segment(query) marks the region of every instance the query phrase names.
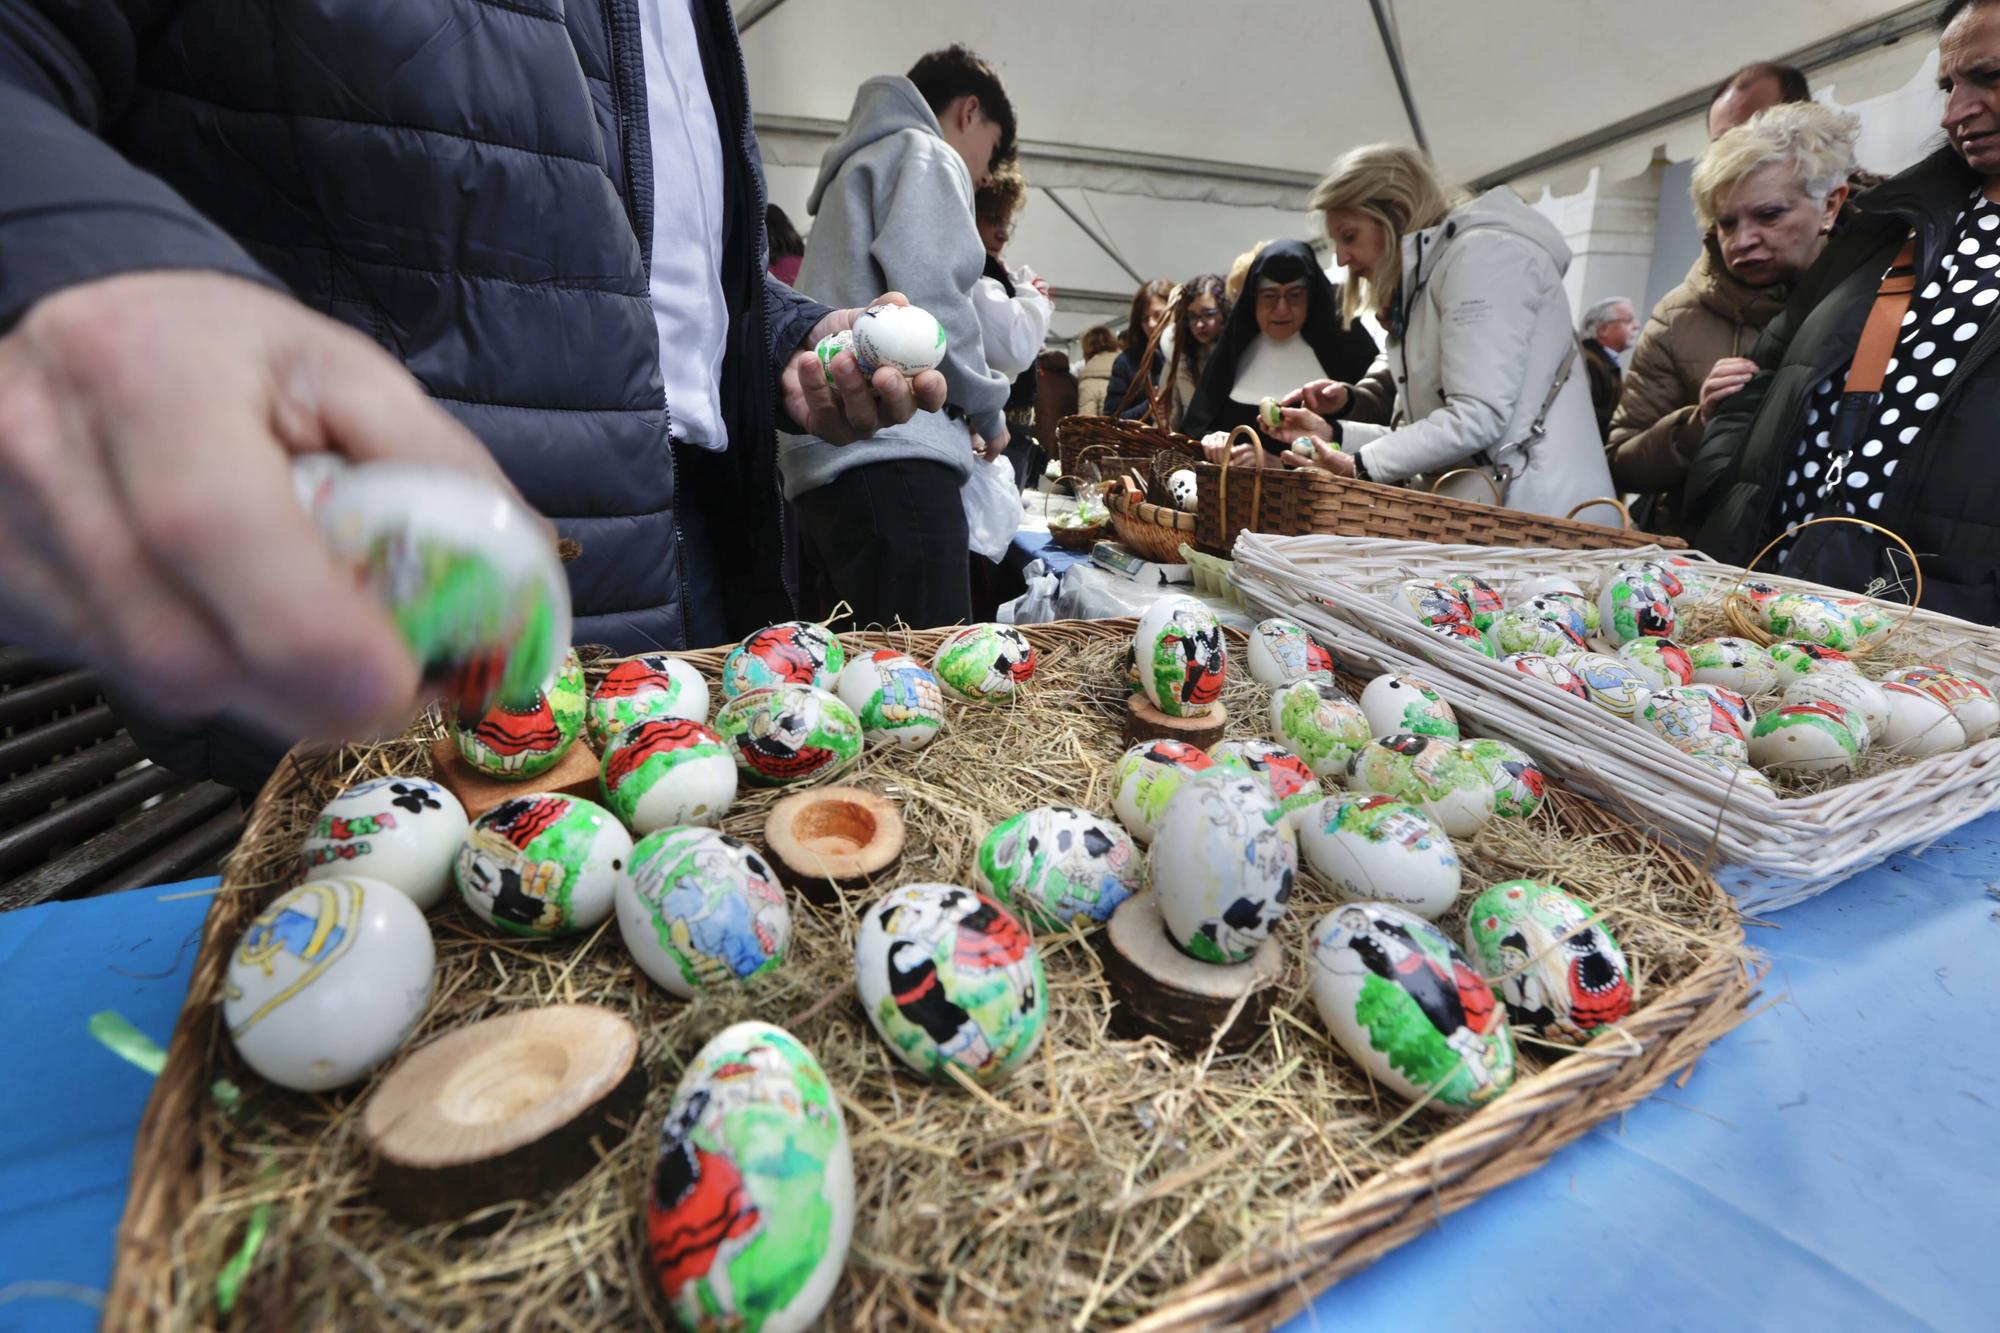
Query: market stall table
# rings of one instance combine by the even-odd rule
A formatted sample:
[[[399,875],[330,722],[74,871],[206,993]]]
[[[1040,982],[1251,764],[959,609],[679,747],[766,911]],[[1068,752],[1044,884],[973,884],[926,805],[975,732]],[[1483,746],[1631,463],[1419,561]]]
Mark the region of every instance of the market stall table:
[[[1475,1282],[1480,1323],[1496,1327],[1988,1329],[2000,1300],[2000,1267],[1992,1262],[2000,1163],[1993,1136],[2000,1077],[2000,815],[1979,820],[1919,857],[1899,857],[1749,933],[1773,967],[1764,989],[1774,1006],[1707,1052],[1685,1088],[1670,1088],[1321,1297],[1291,1328],[1460,1325]],[[135,1131],[151,1078],[92,1034],[92,1015],[114,1014],[164,1044],[182,1000],[207,900],[199,883],[41,907],[0,916],[0,1000],[11,1015],[0,1110],[10,1131],[0,1152],[0,1331],[89,1329],[108,1277]]]

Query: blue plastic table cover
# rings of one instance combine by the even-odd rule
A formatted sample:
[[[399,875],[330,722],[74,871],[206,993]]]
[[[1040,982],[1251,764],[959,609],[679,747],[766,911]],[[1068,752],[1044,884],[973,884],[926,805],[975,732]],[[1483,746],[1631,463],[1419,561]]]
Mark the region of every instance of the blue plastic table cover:
[[[1652,1330],[1992,1330],[2000,1327],[2000,887],[2000,815],[1972,824],[1918,857],[1899,857],[1749,931],[1751,943],[1771,961],[1766,1010],[1703,1055],[1685,1087],[1673,1086],[1558,1153],[1540,1170],[1439,1221],[1438,1227],[1322,1295],[1289,1329],[1525,1328]],[[0,915],[0,1004],[9,1015],[0,1107],[0,1331],[92,1328],[95,1299],[107,1283],[132,1142],[151,1079],[87,1034],[90,1015],[112,1009],[164,1044],[185,990],[205,901],[180,886]]]

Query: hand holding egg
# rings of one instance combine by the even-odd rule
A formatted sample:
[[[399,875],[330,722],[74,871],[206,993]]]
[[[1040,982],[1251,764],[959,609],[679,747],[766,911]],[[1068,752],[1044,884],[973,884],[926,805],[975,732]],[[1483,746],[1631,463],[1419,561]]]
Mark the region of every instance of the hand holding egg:
[[[781,374],[781,389],[786,412],[809,434],[833,444],[844,444],[873,435],[879,428],[906,423],[916,412],[941,410],[947,387],[936,367],[944,355],[946,340],[934,317],[910,304],[901,293],[889,292],[865,308],[835,311],[820,322]],[[847,333],[847,343],[821,356],[820,342]]]

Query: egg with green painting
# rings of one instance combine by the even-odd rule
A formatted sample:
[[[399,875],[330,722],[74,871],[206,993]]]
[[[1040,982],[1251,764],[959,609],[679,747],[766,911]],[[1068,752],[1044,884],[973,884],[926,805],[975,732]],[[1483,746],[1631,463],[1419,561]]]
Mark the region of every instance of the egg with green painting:
[[[1314,639],[1309,632],[1295,622],[1278,618],[1258,622],[1248,639],[1246,657],[1252,679],[1267,686],[1280,687],[1310,677],[1333,680],[1335,664],[1331,653]]]
[[[1349,766],[1348,787],[1355,792],[1382,794],[1422,807],[1455,838],[1471,837],[1495,814],[1496,791],[1485,773],[1462,754],[1456,741],[1420,735],[1400,734],[1371,740],[1354,753]]]
[[[1749,739],[1749,758],[1759,769],[1806,772],[1851,771],[1858,760],[1866,727],[1859,717],[1836,703],[1818,702],[1784,705],[1760,717]]]
[[[788,621],[764,627],[743,640],[725,659],[720,674],[721,693],[726,702],[748,691],[788,684],[800,684],[831,690],[845,663],[845,652],[838,638],[827,627],[807,621]]]
[[[1217,768],[1249,775],[1262,784],[1287,818],[1291,818],[1318,801],[1324,793],[1319,779],[1305,762],[1282,745],[1262,739],[1236,739],[1219,742],[1209,753]]]
[[[1273,692],[1269,708],[1269,722],[1275,738],[1308,765],[1317,777],[1344,779],[1350,758],[1373,737],[1366,713],[1350,697],[1330,682],[1308,678]]]
[[[508,781],[525,780],[548,772],[561,760],[582,730],[586,708],[585,680],[580,660],[573,648],[565,655],[558,670],[526,697],[500,697],[482,714],[475,717],[457,716],[453,726],[454,743],[463,760],[482,773]]]
[[[1598,598],[1600,634],[1615,648],[1640,637],[1672,637],[1678,629],[1678,618],[1673,603],[1662,585],[1636,571],[1609,576],[1602,587]]]
[[[1518,654],[1536,654],[1551,655],[1582,649],[1585,643],[1583,637],[1555,612],[1546,613],[1530,605],[1505,610],[1493,619],[1485,634],[1494,656],[1503,657]]]
[[[1249,961],[1283,914],[1295,882],[1299,860],[1295,831],[1263,786],[1251,777],[1213,769],[1184,784],[1168,803],[1148,853],[1148,871],[1171,942],[1199,962],[1231,964]]]
[[[1213,612],[1202,602],[1190,596],[1170,596],[1155,603],[1140,618],[1134,634],[1133,650],[1142,689],[1155,707],[1169,717],[1203,717],[1213,711],[1226,679],[1227,653],[1221,628]]]
[[[1510,1028],[1556,1041],[1581,1042],[1609,1029],[1631,1014],[1638,1000],[1638,985],[1623,950],[1596,911],[1556,884],[1517,878],[1493,885],[1479,895],[1466,913],[1465,942],[1469,959],[1492,983],[1506,1007]]]
[[[867,744],[902,749],[918,749],[929,744],[944,726],[943,692],[935,675],[906,653],[884,649],[857,654],[842,670],[834,688],[837,695],[857,717]]]
[[[1113,772],[1113,808],[1120,822],[1136,841],[1142,845],[1151,843],[1168,802],[1187,780],[1213,766],[1212,758],[1205,749],[1180,740],[1156,739],[1135,744],[1122,755]]]
[[[586,724],[592,744],[601,754],[619,732],[642,721],[664,718],[677,718],[705,724],[710,711],[711,697],[708,684],[696,669],[682,659],[663,655],[647,655],[620,662],[606,674],[589,696]]]
[[[1455,905],[1462,883],[1462,866],[1451,839],[1438,822],[1418,807],[1382,795],[1350,795],[1323,799],[1301,816],[1297,824],[1302,854],[1308,867],[1321,879],[1349,899],[1386,901],[1434,921]]]
[[[851,709],[832,693],[809,685],[790,684],[747,691],[729,700],[716,714],[713,730],[731,750],[742,780],[755,787],[800,785],[830,777],[856,760],[864,749],[861,725]]]
[[[1364,688],[1359,701],[1373,736],[1409,733],[1457,740],[1461,731],[1455,714],[1437,687],[1411,676],[1385,673],[1375,678]]]
[[[1484,631],[1495,617],[1505,609],[1505,601],[1501,593],[1485,580],[1475,575],[1459,574],[1447,579],[1447,585],[1459,594],[1467,604],[1474,627]]]
[[[625,827],[608,811],[589,800],[557,793],[529,793],[507,799],[475,820],[462,843],[453,874],[463,902],[482,920],[513,936],[546,937],[574,934],[594,928],[612,913],[616,887],[626,872],[634,845]]]
[[[961,629],[944,639],[931,663],[934,674],[953,696],[965,702],[993,702],[1008,699],[1033,676],[1037,658],[1034,647],[1020,630],[1012,626],[984,622]]]
[[[1669,638],[1649,636],[1627,642],[1618,648],[1616,656],[1645,675],[1649,688],[1656,691],[1690,684],[1693,679],[1693,666],[1688,652]]]
[[[1747,697],[1758,697],[1775,692],[1779,684],[1777,666],[1766,649],[1750,640],[1733,636],[1721,636],[1696,642],[1688,647],[1693,683],[1718,685]]]
[[[632,831],[642,835],[677,825],[714,825],[731,809],[738,791],[738,772],[731,750],[715,732],[698,722],[677,718],[662,718],[642,722],[619,732],[607,747],[600,765],[600,786],[607,807]]]
[[[681,826],[662,829],[638,841],[631,854],[630,870],[616,888],[615,903],[621,937],[639,968],[659,986],[681,999],[738,985],[776,970],[784,959],[792,933],[785,892],[769,862],[748,844],[710,828]]]
[[[1504,818],[1529,818],[1541,808],[1547,792],[1547,779],[1538,763],[1518,747],[1496,738],[1482,737],[1463,740],[1459,745],[1460,755],[1484,775],[1493,792],[1495,815]]]
[[[1131,836],[1115,822],[1074,806],[1050,805],[1023,812],[1004,820],[984,838],[977,853],[974,887],[1044,927],[1060,930],[1106,922],[1120,903],[1146,887],[1145,856]]]

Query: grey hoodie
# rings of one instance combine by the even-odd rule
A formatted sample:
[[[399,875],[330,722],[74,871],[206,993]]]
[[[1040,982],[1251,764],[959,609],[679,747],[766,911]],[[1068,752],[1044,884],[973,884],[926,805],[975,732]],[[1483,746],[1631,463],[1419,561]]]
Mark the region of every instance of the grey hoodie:
[[[885,291],[899,291],[939,320],[946,336],[947,401],[965,412],[966,422],[927,412],[851,445],[835,446],[813,437],[780,436],[780,462],[788,498],[822,487],[851,467],[892,460],[931,459],[969,475],[973,458],[967,422],[984,437],[993,439],[1002,428],[1010,381],[988,367],[971,294],[984,269],[985,252],[973,218],[973,184],[964,161],[943,137],[937,119],[908,78],[883,75],[861,85],[844,135],[826,151],[807,208],[815,219],[796,289],[837,309],[861,306]]]

